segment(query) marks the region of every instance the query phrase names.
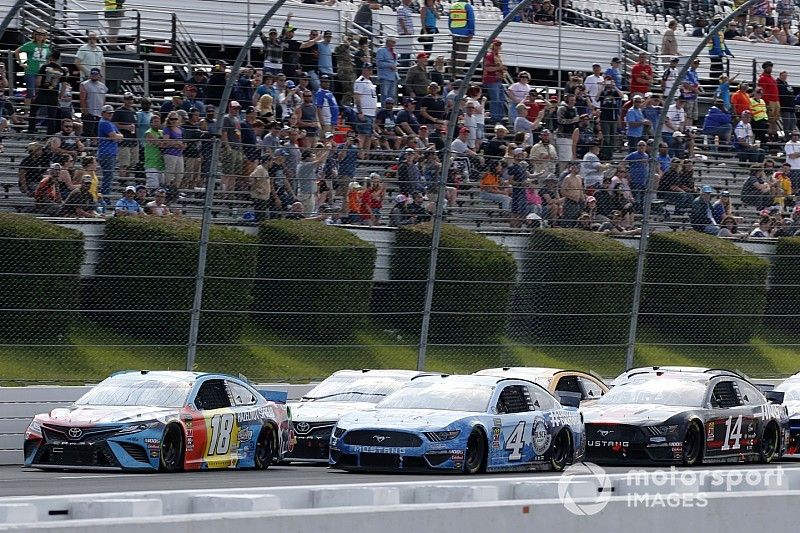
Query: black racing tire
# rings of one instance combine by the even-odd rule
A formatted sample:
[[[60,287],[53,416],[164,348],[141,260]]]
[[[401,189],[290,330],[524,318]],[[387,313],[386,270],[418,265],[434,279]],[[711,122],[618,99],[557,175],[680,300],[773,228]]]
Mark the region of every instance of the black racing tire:
[[[689,424],[684,437],[682,463],[685,466],[693,466],[701,464],[703,459],[704,438],[704,434],[700,421],[694,420]]]
[[[780,452],[780,431],[777,424],[773,421],[771,421],[766,426],[762,434],[761,443],[759,453],[759,461],[762,463],[770,463],[777,458]]]
[[[260,431],[256,445],[254,455],[255,468],[261,470],[266,470],[272,463],[274,456],[274,436],[273,428],[267,424]]]
[[[551,452],[550,465],[552,470],[558,472],[563,471],[566,466],[572,461],[572,437],[571,432],[567,429],[562,429],[555,438],[551,448]]]
[[[173,423],[166,426],[162,437],[160,449],[160,470],[169,473],[173,473],[182,471],[184,467],[184,455],[185,451],[183,431],[178,424]]]
[[[471,475],[485,471],[487,451],[487,441],[485,435],[481,430],[476,428],[471,433],[468,439],[464,465],[464,472]]]

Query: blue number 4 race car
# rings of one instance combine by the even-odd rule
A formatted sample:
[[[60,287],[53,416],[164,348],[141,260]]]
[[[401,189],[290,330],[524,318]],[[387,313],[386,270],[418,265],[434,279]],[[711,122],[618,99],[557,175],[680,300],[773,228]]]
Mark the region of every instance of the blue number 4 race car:
[[[437,471],[472,474],[484,471],[546,470],[561,470],[568,464],[580,460],[584,451],[583,422],[576,407],[580,399],[567,394],[562,399],[568,407],[564,406],[544,388],[530,381],[489,376],[451,376],[425,375],[412,379],[409,383],[380,402],[373,410],[347,414],[341,418],[334,429],[330,444],[330,465],[338,469],[373,471]]]

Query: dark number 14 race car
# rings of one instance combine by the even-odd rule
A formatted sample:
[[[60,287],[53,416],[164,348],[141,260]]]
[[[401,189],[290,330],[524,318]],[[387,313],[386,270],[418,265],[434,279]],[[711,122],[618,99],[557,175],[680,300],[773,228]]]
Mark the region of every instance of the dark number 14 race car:
[[[587,443],[586,460],[598,463],[661,463],[691,465],[703,463],[727,463],[753,461],[769,462],[782,456],[788,437],[788,418],[786,408],[769,402],[753,384],[731,373],[705,372],[659,372],[633,377],[612,389],[592,406],[583,410]]]

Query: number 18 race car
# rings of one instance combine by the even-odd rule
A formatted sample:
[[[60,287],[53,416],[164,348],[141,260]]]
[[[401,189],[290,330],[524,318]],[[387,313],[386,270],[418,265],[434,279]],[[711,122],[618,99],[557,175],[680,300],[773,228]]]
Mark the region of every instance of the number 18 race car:
[[[769,402],[754,385],[734,373],[712,370],[705,372],[658,372],[635,376],[616,386],[593,405],[583,410],[587,442],[586,460],[598,463],[659,463],[693,465],[704,463],[726,463],[752,461],[769,462],[782,456],[788,438],[788,418],[786,408]]]
[[[110,469],[176,472],[174,471],[226,468],[265,468],[288,453],[292,438],[290,421],[285,403],[287,393],[257,390],[244,381],[227,375],[172,371],[131,371],[114,374],[93,388],[68,408],[60,408],[35,416],[24,435],[24,466],[46,469]]]
[[[389,471],[433,471],[471,474],[484,471],[561,469],[580,458],[583,453],[583,432],[581,416],[575,407],[579,402],[579,395],[569,397],[573,407],[564,407],[544,388],[529,381],[491,376],[467,376],[426,375],[417,377],[382,401],[372,410],[346,414],[336,423],[330,445],[330,466],[346,470]]]

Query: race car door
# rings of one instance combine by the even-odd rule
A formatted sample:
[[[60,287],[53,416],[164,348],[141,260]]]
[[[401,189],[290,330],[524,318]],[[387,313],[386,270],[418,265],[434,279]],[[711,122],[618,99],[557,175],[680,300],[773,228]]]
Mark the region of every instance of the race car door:
[[[714,383],[710,398],[710,403],[713,414],[706,422],[706,458],[712,460],[737,459],[743,454],[753,453],[757,438],[757,432],[758,426],[753,406],[746,403],[744,397],[750,398],[747,392],[740,389],[740,384],[731,379],[724,378]]]
[[[223,379],[209,379],[202,383],[193,402],[202,415],[205,428],[205,443],[200,443],[197,438],[199,434],[195,433],[195,446],[201,446],[205,468],[228,468],[236,465],[236,457],[230,453],[236,448],[231,444],[237,442],[238,436],[237,423],[235,413],[231,406],[231,401]]]
[[[531,463],[535,457],[532,444],[534,428],[534,421],[531,413],[534,409],[530,394],[527,386],[518,384],[508,384],[503,387],[498,396],[494,411],[497,415],[494,421],[489,467],[523,466]]]

